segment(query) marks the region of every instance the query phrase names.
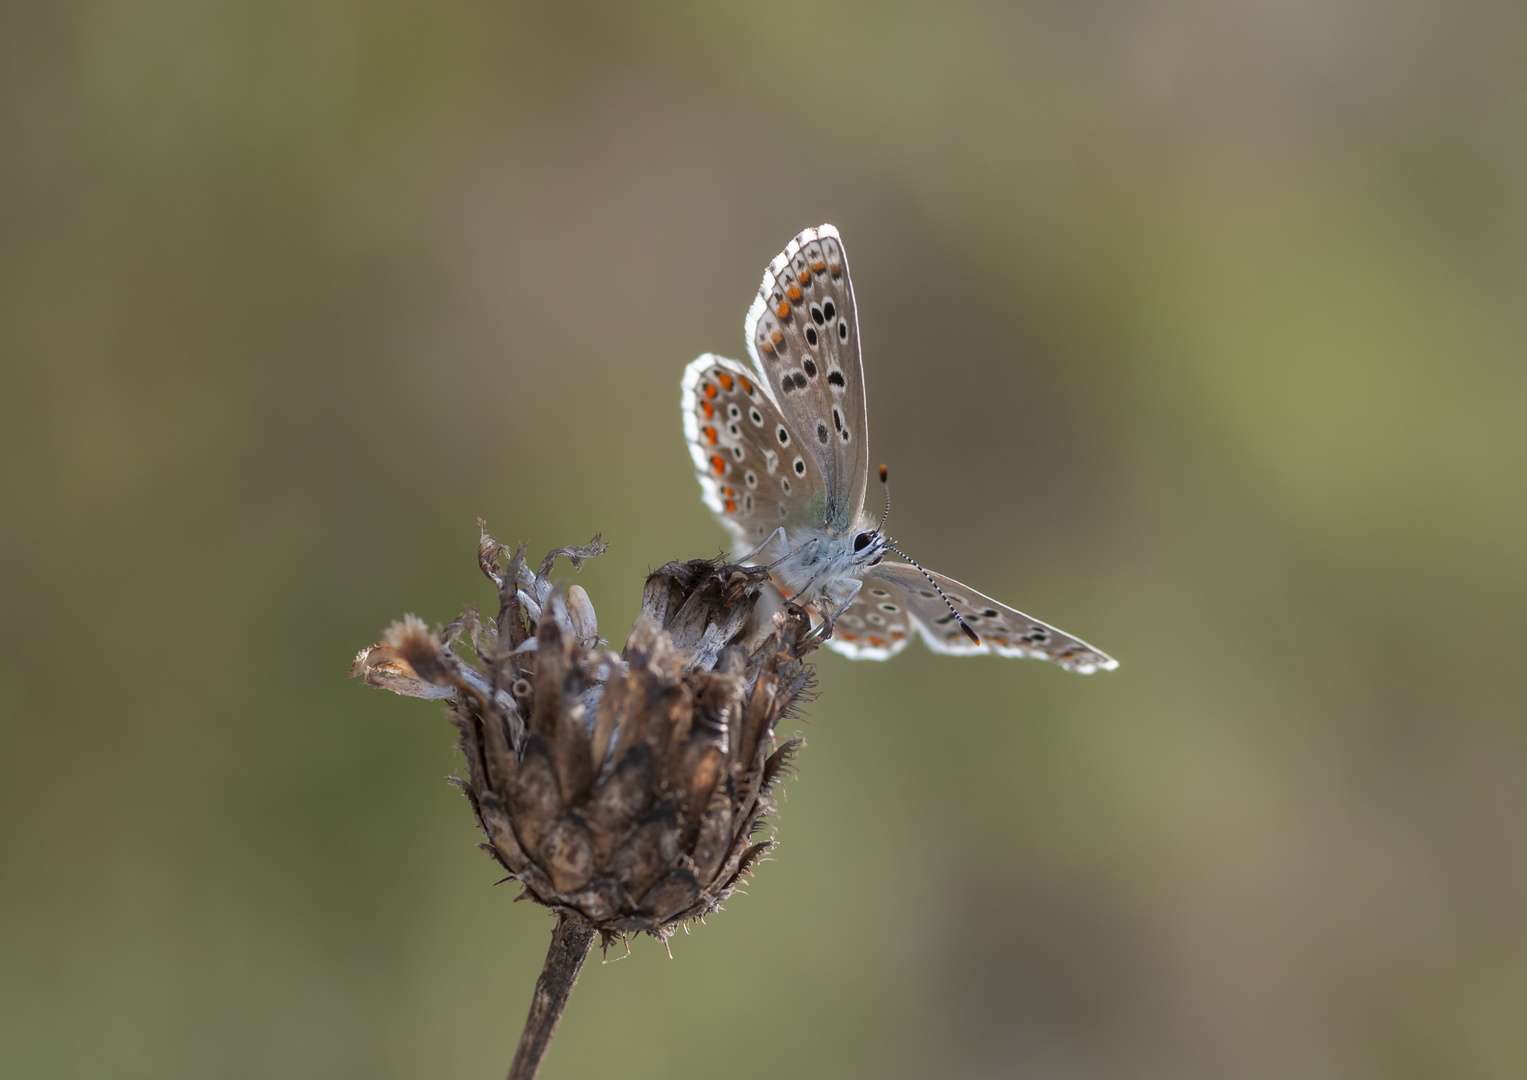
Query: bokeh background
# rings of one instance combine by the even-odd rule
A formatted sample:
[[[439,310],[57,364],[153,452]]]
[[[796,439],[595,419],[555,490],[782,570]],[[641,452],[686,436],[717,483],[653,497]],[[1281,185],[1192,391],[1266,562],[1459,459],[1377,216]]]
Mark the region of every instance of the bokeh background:
[[[349,682],[350,657],[404,610],[440,622],[489,593],[475,566],[476,519],[539,550],[604,533],[612,548],[582,573],[609,638],[624,639],[648,567],[720,549],[680,439],[679,373],[702,350],[742,355],[741,322],[764,265],[799,228],[826,220],[842,228],[857,281],[876,458],[895,476],[894,535],[922,560],[1097,643],[1123,661],[1118,673],[1081,679],[1033,662],[937,660],[917,646],[887,666],[825,656],[775,860],[708,927],[585,972],[546,1068],[546,1077],[1522,1077],[1527,1065],[1527,7],[1502,0],[739,4],[104,0],[0,7],[0,1074],[11,1078],[490,1077],[506,1069],[550,930],[478,850],[440,710]]]

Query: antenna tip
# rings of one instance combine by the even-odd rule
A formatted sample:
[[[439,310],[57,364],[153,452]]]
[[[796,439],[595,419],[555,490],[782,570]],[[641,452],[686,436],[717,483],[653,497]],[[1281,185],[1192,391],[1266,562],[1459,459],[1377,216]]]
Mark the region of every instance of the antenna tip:
[[[884,483],[887,481],[888,470],[886,464],[881,464],[879,467],[879,477],[881,482]]]
[[[974,643],[979,646],[981,642],[980,638],[972,628],[961,619],[959,622],[961,628],[965,635]]]

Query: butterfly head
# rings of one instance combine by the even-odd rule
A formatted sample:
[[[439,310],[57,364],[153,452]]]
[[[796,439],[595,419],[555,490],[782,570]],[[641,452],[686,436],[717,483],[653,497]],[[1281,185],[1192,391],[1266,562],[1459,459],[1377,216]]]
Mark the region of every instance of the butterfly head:
[[[890,501],[887,465],[881,464],[879,468],[879,475],[885,494],[885,506],[881,521],[874,529],[861,529],[853,535],[850,544],[850,555],[855,569],[862,570],[876,565],[883,559],[886,552],[893,549],[891,540],[884,532],[884,526],[890,512]]]
[[[885,553],[890,547],[890,540],[877,528],[876,530],[862,530],[854,535],[851,542],[851,555],[855,568],[867,568],[878,564],[883,558]]]

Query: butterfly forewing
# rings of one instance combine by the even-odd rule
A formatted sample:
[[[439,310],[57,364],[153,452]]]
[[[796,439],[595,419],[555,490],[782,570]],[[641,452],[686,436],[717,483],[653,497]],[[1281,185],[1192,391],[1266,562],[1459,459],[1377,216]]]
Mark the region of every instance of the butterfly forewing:
[[[1117,668],[1116,661],[1082,641],[996,601],[944,575],[931,572],[931,576],[960,615],[982,640],[977,644],[965,635],[939,593],[918,568],[909,565],[883,563],[866,574],[861,595],[899,585],[912,622],[928,646],[937,652],[958,655],[990,654],[1051,660],[1067,670],[1083,674]]]
[[[748,350],[794,435],[819,466],[824,482],[825,511],[815,524],[830,535],[841,535],[855,526],[862,509],[868,477],[868,455],[866,407],[856,309],[846,256],[836,228],[825,225],[801,232],[769,266],[744,324]]]
[[[823,511],[820,498],[813,500],[811,494],[824,488],[818,461],[802,447],[755,374],[737,362],[706,353],[687,367],[683,383],[683,409],[685,433],[706,503],[730,530],[739,549],[753,549],[783,525],[788,539],[818,522]]]

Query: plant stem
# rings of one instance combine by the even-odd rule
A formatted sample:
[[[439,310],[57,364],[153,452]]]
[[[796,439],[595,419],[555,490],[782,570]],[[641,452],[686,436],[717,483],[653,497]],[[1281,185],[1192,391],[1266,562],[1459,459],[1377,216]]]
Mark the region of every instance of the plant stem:
[[[569,997],[591,948],[596,931],[583,922],[564,916],[559,917],[541,974],[537,980],[530,1010],[507,1080],[533,1080],[558,1026]]]

